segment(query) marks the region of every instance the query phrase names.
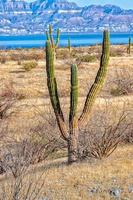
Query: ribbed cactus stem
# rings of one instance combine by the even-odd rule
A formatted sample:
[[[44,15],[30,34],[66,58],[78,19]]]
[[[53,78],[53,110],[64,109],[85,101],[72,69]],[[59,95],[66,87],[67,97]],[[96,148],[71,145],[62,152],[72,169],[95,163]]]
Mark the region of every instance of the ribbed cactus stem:
[[[91,112],[96,99],[96,97],[99,93],[100,92],[105,80],[107,72],[109,61],[110,50],[109,33],[108,31],[104,31],[103,38],[102,50],[102,54],[100,63],[100,67],[98,71],[97,75],[93,84],[87,96],[84,107],[83,111],[79,119],[79,124],[80,126],[84,125],[88,122],[90,115]]]
[[[54,39],[52,34],[53,32],[52,26],[50,24],[49,26],[49,37],[51,42],[51,46],[54,48]]]
[[[129,37],[128,46],[128,54],[131,54],[131,37]]]
[[[48,31],[46,31],[46,40],[49,40],[50,42],[50,39]]]
[[[57,121],[58,124],[61,132],[64,139],[67,140],[67,130],[65,124],[63,115],[60,104],[59,97],[58,93],[56,80],[54,72],[54,53],[55,53],[53,48],[52,48],[49,40],[47,41],[46,42],[46,64],[47,80],[47,84],[49,92],[51,103],[55,113]]]
[[[77,69],[77,65],[72,65],[71,68],[71,91],[70,106],[70,112],[69,119],[70,123],[72,121],[74,117],[76,117],[78,102],[78,84]]]
[[[60,36],[60,31],[61,30],[57,29],[57,35],[56,39],[55,48],[57,48],[59,44]]]
[[[69,37],[68,39],[68,48],[70,54],[71,52],[71,42]]]

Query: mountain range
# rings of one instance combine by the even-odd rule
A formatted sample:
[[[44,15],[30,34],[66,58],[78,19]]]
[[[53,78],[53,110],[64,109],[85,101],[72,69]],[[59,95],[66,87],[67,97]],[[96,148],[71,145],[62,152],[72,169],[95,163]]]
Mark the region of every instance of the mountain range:
[[[133,9],[126,10],[114,5],[107,5],[103,6],[99,5],[92,5],[83,7],[79,7],[76,3],[72,2],[68,2],[67,0],[37,0],[33,2],[29,3],[23,0],[0,0],[0,35],[6,35],[39,34],[44,33],[47,28],[49,24],[52,24],[55,30],[58,26],[62,32],[99,32],[106,28],[110,29],[113,32],[133,32]]]

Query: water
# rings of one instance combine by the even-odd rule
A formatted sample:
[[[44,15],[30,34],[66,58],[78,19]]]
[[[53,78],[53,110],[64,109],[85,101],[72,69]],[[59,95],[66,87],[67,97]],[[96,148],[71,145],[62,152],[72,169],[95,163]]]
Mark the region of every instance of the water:
[[[27,35],[23,36],[0,36],[0,49],[17,48],[33,48],[44,47],[46,38],[45,35]],[[60,42],[60,46],[67,46],[68,41],[68,37],[70,37],[71,41],[71,46],[85,46],[99,44],[102,42],[102,33],[62,33],[61,35]],[[133,33],[111,33],[111,43],[114,44],[127,44],[129,36],[131,36],[133,39]]]

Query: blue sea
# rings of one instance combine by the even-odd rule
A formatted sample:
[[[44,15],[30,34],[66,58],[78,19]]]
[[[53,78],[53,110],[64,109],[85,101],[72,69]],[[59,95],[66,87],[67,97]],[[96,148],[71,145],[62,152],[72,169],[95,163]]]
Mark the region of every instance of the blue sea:
[[[24,35],[22,36],[0,36],[0,49],[20,48],[40,48],[45,46],[45,42],[46,38],[45,35]],[[102,42],[102,33],[61,33],[60,44],[60,46],[67,46],[68,40],[69,37],[71,41],[71,46],[85,46],[99,44]],[[127,44],[129,36],[131,36],[133,39],[133,33],[112,33],[110,34],[111,38],[111,43],[114,44]]]

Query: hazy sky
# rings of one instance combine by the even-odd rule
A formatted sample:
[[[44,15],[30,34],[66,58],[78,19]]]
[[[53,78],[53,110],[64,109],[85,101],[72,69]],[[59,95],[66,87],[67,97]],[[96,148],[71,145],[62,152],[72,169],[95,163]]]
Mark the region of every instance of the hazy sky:
[[[117,5],[123,8],[132,9],[133,9],[133,0],[67,0],[70,1],[74,2],[81,6],[94,4],[101,5],[108,4],[112,4]],[[26,0],[29,1],[35,1],[33,0]]]
[[[120,6],[124,8],[126,8],[133,9],[133,0],[75,0],[76,3],[82,6],[83,5],[97,4],[98,6],[98,4],[102,5],[107,4],[112,4]],[[70,0],[68,1],[72,1],[74,0]]]

